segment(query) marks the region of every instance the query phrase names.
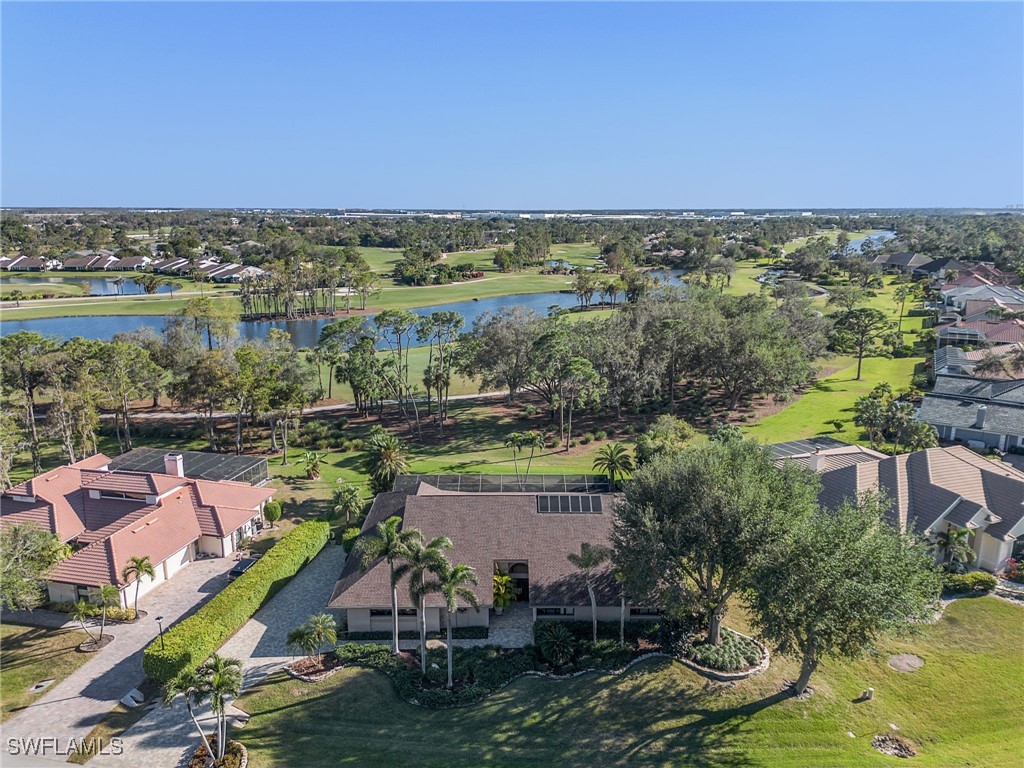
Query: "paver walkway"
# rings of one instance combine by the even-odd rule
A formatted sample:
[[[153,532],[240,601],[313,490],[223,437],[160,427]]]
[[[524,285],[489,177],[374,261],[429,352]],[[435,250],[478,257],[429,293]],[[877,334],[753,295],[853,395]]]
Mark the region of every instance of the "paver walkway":
[[[288,631],[305,622],[311,614],[323,612],[344,563],[345,554],[342,547],[329,542],[325,549],[229,640],[220,649],[220,655],[242,659],[243,665],[243,686],[248,687],[295,658],[285,646]],[[144,766],[148,768],[168,768],[186,764],[188,756],[198,743],[198,735],[187,716],[182,698],[178,697],[172,706],[155,708],[123,735],[124,754],[120,756],[101,756],[90,761],[90,766]],[[212,730],[212,717],[207,706],[198,716],[207,730]]]
[[[235,563],[229,558],[197,560],[140,599],[140,609],[149,612],[147,616],[132,624],[106,625],[105,634],[113,635],[115,639],[86,663],[54,687],[43,697],[4,723],[2,727],[3,746],[0,758],[8,757],[10,739],[56,738],[62,749],[70,738],[81,739],[133,688],[146,679],[142,667],[142,651],[159,633],[154,617],[163,615],[165,629],[191,613],[225,586],[227,572]]]

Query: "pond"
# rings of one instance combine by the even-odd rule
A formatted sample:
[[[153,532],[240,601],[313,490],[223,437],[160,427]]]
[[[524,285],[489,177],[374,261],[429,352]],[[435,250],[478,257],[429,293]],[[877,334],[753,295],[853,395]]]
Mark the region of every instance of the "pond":
[[[44,283],[76,285],[82,287],[85,295],[99,296],[118,295],[140,295],[145,293],[143,287],[135,280],[124,275],[125,282],[119,286],[115,281],[119,278],[115,275],[110,277],[78,277],[8,276],[4,275],[0,280],[0,285],[13,284],[25,284],[35,286],[25,292],[44,292]],[[157,293],[171,293],[171,286],[165,285],[158,288]]]

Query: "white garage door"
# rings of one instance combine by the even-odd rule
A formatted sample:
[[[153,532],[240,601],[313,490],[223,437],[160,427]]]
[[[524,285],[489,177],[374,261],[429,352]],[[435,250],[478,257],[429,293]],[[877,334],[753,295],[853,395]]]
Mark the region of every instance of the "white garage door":
[[[191,561],[191,544],[173,554],[164,561],[164,568],[166,577],[169,578],[175,573]]]
[[[165,580],[164,571],[161,565],[154,566],[155,578],[151,579],[148,577],[142,577],[138,593],[140,597],[146,594]],[[125,593],[130,605],[134,603],[136,587],[134,583],[129,584]]]

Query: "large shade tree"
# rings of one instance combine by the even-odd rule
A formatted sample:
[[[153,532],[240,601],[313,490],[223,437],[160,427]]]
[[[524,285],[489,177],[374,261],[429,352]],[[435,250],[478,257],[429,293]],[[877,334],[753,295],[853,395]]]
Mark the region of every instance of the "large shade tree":
[[[814,473],[790,463],[777,468],[768,450],[752,441],[712,441],[654,461],[637,471],[617,509],[612,534],[615,563],[631,596],[664,608],[671,615],[699,614],[705,618],[709,643],[719,644],[721,625],[729,599],[749,585],[752,568],[760,552],[782,537],[793,521],[815,508],[818,484]]]
[[[941,578],[926,544],[898,531],[887,519],[888,500],[877,495],[868,495],[835,511],[823,511],[801,518],[784,538],[766,549],[756,568],[749,600],[757,629],[782,653],[799,655],[802,667],[794,688],[797,694],[805,693],[811,676],[824,658],[856,658],[887,634],[901,630],[927,618],[940,591]]]

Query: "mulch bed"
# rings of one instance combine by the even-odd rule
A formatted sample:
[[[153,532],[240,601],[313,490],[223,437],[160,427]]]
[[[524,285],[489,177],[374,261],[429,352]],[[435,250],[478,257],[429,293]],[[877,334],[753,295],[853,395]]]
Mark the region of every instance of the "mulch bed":
[[[245,768],[248,762],[247,751],[243,745],[236,741],[228,741],[223,760],[213,762],[214,768]],[[209,768],[211,757],[201,741],[198,747],[188,762],[188,768]],[[212,748],[216,751],[217,737],[211,735],[209,739]]]
[[[305,657],[288,665],[288,669],[300,675],[307,676],[315,676],[323,674],[336,669],[340,664],[339,660],[332,654],[323,654],[318,662],[318,659]]]
[[[89,653],[98,651],[110,644],[114,640],[114,636],[105,634],[97,640],[88,640],[82,643],[78,648],[79,651]]]
[[[908,739],[900,736],[889,734],[875,736],[872,740],[872,745],[874,749],[884,754],[900,758],[909,758],[918,755],[914,746]]]

